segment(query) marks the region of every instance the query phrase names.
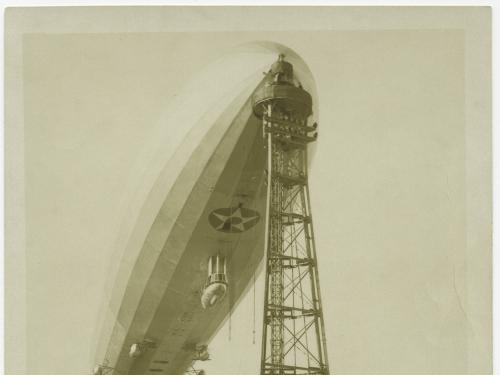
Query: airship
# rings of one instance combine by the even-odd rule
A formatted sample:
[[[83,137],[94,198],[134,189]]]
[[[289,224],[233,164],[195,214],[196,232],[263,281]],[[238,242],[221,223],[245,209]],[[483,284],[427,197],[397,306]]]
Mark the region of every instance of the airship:
[[[106,309],[111,317],[106,319],[100,329],[93,373],[99,375],[110,373],[137,375],[152,374],[180,375],[190,371],[192,364],[210,360],[210,342],[234,307],[246,292],[264,256],[266,219],[266,144],[263,136],[262,121],[254,110],[255,95],[270,85],[270,81],[280,67],[279,62],[274,62],[253,81],[253,86],[220,111],[197,140],[178,170],[159,206],[135,256],[120,266],[128,271],[118,274],[122,288],[114,288]],[[302,76],[297,88],[313,81],[302,59],[286,48],[287,60],[296,62]],[[273,53],[273,61],[279,54]],[[188,133],[186,141],[190,142]]]

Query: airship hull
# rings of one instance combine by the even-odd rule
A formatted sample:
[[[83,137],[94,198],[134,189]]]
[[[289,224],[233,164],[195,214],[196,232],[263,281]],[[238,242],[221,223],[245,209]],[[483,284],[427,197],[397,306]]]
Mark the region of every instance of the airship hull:
[[[265,174],[265,154],[260,121],[253,115],[251,99],[248,99],[232,119],[208,157],[204,143],[213,143],[218,135],[208,132],[178,177],[157,215],[134,265],[120,306],[115,326],[106,349],[105,359],[113,358],[114,368],[122,374],[137,374],[160,373],[173,375],[182,374],[194,359],[197,345],[208,343],[243,294],[263,256],[264,246],[264,218],[266,199]],[[215,306],[205,309],[201,303],[201,295],[207,279],[207,264],[209,257],[217,254],[227,259],[227,295]],[[157,344],[135,357],[129,356],[131,346],[146,339]],[[143,279],[145,272],[148,276],[145,284],[137,285],[136,275],[141,274]],[[137,308],[127,301],[138,300]],[[182,191],[186,199],[172,199],[179,196]],[[228,121],[227,113],[219,121]],[[170,228],[162,231],[156,228]]]

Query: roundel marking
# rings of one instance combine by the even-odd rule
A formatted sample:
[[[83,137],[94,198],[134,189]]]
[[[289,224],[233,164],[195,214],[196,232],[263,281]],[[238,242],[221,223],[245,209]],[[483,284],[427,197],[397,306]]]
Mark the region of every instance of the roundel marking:
[[[208,219],[210,224],[215,230],[227,233],[241,233],[251,228],[259,221],[260,217],[259,213],[253,210],[241,207],[230,207],[228,208],[222,208],[216,209],[210,213]]]

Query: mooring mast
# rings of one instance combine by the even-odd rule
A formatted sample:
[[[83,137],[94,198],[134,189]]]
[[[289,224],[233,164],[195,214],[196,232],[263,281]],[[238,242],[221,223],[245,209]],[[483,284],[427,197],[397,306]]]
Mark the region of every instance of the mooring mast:
[[[266,262],[264,314],[260,375],[276,375],[329,374],[325,334],[309,197],[307,169],[307,144],[317,139],[316,124],[308,126],[308,119],[312,113],[312,97],[294,78],[293,67],[281,54],[267,74],[264,85],[253,95],[253,112],[262,119],[263,135],[267,141],[268,164],[267,169]]]

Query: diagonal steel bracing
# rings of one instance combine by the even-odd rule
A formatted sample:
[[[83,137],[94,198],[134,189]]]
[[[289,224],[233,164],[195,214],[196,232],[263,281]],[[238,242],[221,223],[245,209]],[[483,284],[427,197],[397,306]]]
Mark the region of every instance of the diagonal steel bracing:
[[[317,128],[307,124],[311,111],[310,95],[294,82],[292,66],[281,58],[268,73],[268,84],[256,95],[254,109],[257,115],[262,118],[263,135],[266,139],[266,148],[268,161],[267,170],[266,260],[265,291],[262,348],[261,375],[312,374],[329,375],[323,317],[319,286],[318,272],[310,207],[307,173],[307,144],[315,140],[317,135],[310,135]]]

